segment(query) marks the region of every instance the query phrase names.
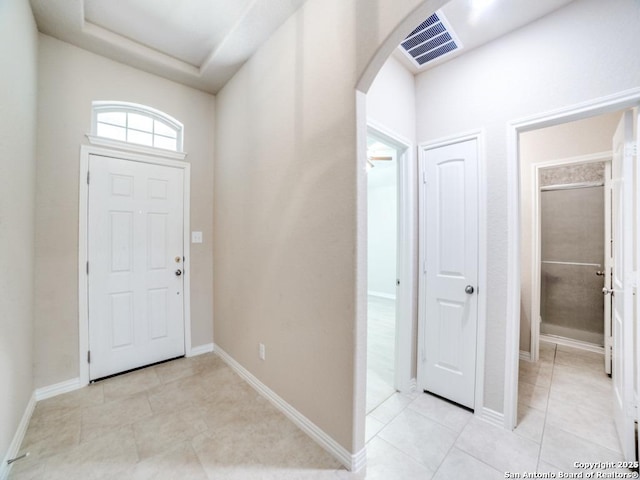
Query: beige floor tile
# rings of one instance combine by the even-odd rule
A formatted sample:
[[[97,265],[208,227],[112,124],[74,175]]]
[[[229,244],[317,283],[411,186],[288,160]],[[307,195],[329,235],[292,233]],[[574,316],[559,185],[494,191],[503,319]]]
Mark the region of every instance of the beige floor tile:
[[[605,412],[611,410],[612,400],[612,390],[611,383],[591,382],[583,382],[576,376],[571,376],[569,370],[556,369],[562,372],[557,377],[554,369],[554,377],[550,391],[549,398],[561,402],[575,406],[585,406],[593,410]],[[575,370],[570,367],[566,367],[566,369]]]
[[[524,405],[540,410],[545,411],[547,407],[548,398],[550,393],[550,387],[538,386],[523,382],[518,385],[518,402]]]
[[[115,427],[132,424],[145,418],[151,416],[152,412],[146,394],[139,394],[119,400],[114,401],[97,406],[85,408],[82,412],[82,422],[83,430],[93,427]]]
[[[596,443],[611,450],[617,451],[621,451],[613,416],[613,412],[611,407],[604,411],[593,410],[586,406],[570,404],[560,401],[555,398],[550,398],[547,416],[547,424],[552,425],[573,434]]]
[[[470,411],[427,393],[423,393],[422,395],[418,395],[408,408],[448,428],[457,433],[461,432],[473,415]]]
[[[486,463],[496,469],[503,472],[512,471],[534,471],[537,464],[539,445],[531,440],[522,437],[511,432],[478,419],[473,418],[467,425],[454,445],[461,450]]]
[[[519,366],[519,382],[525,382],[537,386],[546,387],[548,388],[551,384],[554,365],[552,363],[538,362],[534,363],[525,361],[520,361]]]
[[[101,382],[103,387],[105,402],[108,402],[122,398],[131,396],[148,390],[161,384],[160,379],[156,372],[155,368],[145,368],[127,374],[114,377]]]
[[[82,413],[80,408],[56,408],[42,409],[38,404],[33,414],[22,443],[22,447],[29,447],[37,443],[50,441],[55,443],[57,437],[68,439],[73,438],[80,432],[81,418]]]
[[[495,469],[462,451],[454,447],[439,468],[432,480],[447,480],[472,478],[475,480],[496,480],[505,478],[504,473]]]
[[[192,447],[190,442],[182,442],[173,445],[171,449],[161,454],[140,462],[133,468],[131,474],[128,474],[126,478],[130,480],[209,480],[199,460]]]
[[[101,382],[99,382],[68,393],[60,395],[38,402],[37,409],[41,410],[45,410],[63,408],[75,408],[95,406],[104,403],[103,386]]]
[[[566,346],[559,345],[557,350],[555,362],[557,364],[578,367],[582,369],[588,369],[596,373],[604,373],[604,354],[584,350]]]
[[[154,414],[166,412],[174,412],[182,409],[200,405],[205,401],[206,397],[205,391],[195,377],[184,377],[151,389],[147,393],[149,403]]]
[[[377,420],[386,424],[392,420],[406,408],[414,400],[410,397],[400,393],[396,393],[390,397],[382,404],[370,413],[371,416],[377,419]]]
[[[547,363],[552,363],[555,361],[556,349],[557,349],[556,344],[540,341],[539,346],[539,361]]]
[[[367,445],[367,457],[366,480],[407,480],[411,479],[428,480],[432,478],[434,472],[426,466],[418,462],[408,455],[398,450],[390,444],[380,438],[375,438]]]
[[[369,442],[373,438],[385,427],[385,424],[368,415],[366,418],[366,425],[365,442]]]
[[[197,360],[194,360],[195,356],[190,358],[181,358],[155,366],[154,369],[163,383],[168,383],[200,373],[200,369]]]
[[[379,433],[379,437],[424,465],[432,471],[436,470],[455,442],[457,437],[457,433],[427,418],[412,410],[407,409],[400,414]]]
[[[367,373],[367,385],[366,408],[367,415],[370,413],[383,403],[396,392],[395,388],[387,382],[374,371],[369,369]]]
[[[589,441],[551,425],[547,425],[545,429],[540,457],[540,460],[555,466],[564,471],[575,471],[574,462],[581,461],[591,462],[596,461],[601,462],[618,461],[623,459],[620,453],[603,447],[593,442]]]
[[[207,427],[201,412],[193,409],[181,412],[158,414],[140,421],[133,424],[134,433],[139,457],[143,459],[159,454],[168,449],[174,444],[180,442],[190,440],[207,430]]]
[[[80,444],[59,454],[48,458],[45,463],[46,480],[104,480],[118,477],[122,478],[135,467],[138,457],[132,427],[128,426],[121,428],[93,441]]]
[[[520,404],[518,408],[518,421],[514,433],[523,437],[534,441],[539,444],[541,443],[546,417],[545,412]]]

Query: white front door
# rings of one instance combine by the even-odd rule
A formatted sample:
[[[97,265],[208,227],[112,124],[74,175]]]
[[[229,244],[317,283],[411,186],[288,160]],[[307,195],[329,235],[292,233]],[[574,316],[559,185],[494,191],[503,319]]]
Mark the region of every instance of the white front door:
[[[183,169],[94,155],[89,156],[88,256],[88,295],[90,356],[89,376],[92,380],[160,361],[184,355],[183,278]]]
[[[421,308],[420,337],[421,361],[419,365],[419,387],[470,408],[474,408],[475,393],[478,268],[478,165],[477,140],[472,140],[424,150],[421,161],[423,172],[421,226],[421,257],[423,261],[420,288]]]
[[[616,426],[625,460],[630,461],[635,460],[634,420],[633,363],[634,359],[633,346],[633,296],[632,287],[633,265],[633,169],[634,155],[632,147],[634,140],[632,111],[625,111],[613,138],[612,181],[613,197],[612,201],[613,239],[612,303],[613,317],[612,375],[614,395],[614,412]]]

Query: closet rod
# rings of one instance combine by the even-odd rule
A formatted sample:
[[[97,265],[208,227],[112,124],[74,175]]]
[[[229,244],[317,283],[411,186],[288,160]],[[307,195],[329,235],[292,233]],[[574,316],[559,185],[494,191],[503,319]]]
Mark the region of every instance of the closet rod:
[[[584,188],[599,187],[604,186],[604,182],[581,182],[583,183],[563,184],[544,186],[540,187],[540,191],[545,191],[566,190]]]
[[[596,267],[600,268],[602,264],[590,263],[568,262],[552,261],[541,261],[542,264],[551,264],[564,265],[583,266],[587,266]]]

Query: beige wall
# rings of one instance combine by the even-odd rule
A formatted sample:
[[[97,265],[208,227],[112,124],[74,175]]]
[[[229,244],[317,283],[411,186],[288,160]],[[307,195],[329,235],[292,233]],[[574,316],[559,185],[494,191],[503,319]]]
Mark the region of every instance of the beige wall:
[[[418,109],[417,116],[417,139],[419,143],[482,128],[484,132],[484,151],[487,161],[486,187],[488,192],[487,215],[487,327],[485,377],[485,406],[498,412],[503,412],[507,313],[508,233],[508,194],[507,126],[509,122],[640,86],[640,57],[634,47],[640,43],[640,31],[637,27],[640,5],[634,0],[603,2],[599,0],[579,0],[513,33],[417,76],[416,81]],[[616,38],[616,49],[601,39],[608,37]]]
[[[78,374],[78,213],[80,146],[87,143],[85,136],[91,129],[91,101],[96,100],[120,100],[147,105],[167,113],[185,124],[184,149],[188,154],[187,161],[191,163],[191,229],[204,232],[204,243],[191,245],[191,299],[192,345],[196,346],[212,342],[213,319],[212,292],[212,257],[214,97],[210,95],[140,71],[104,58],[44,35],[39,35],[38,132],[36,262],[35,379],[36,388],[75,378]]]
[[[565,124],[524,133],[520,135],[521,195],[521,304],[520,351],[530,352],[531,326],[531,291],[533,224],[532,212],[534,200],[533,183],[534,166],[540,163],[591,154],[610,151],[614,131],[621,116],[620,112],[616,112]]]
[[[0,83],[0,386],[0,461],[3,461],[33,391],[33,332],[35,165],[37,52],[37,31],[27,0],[7,0],[0,2]],[[5,466],[0,464],[0,477]]]
[[[363,347],[362,315],[366,292],[366,265],[358,239],[366,243],[366,224],[359,215],[366,217],[366,188],[357,189],[357,184],[364,185],[364,157],[360,166],[357,162],[355,85],[382,41],[417,4],[434,10],[443,3],[402,0],[310,0],[269,39],[217,96],[217,112],[214,214],[214,297],[216,304],[215,342],[268,386],[352,453],[364,447],[363,418],[353,414],[365,408],[361,385],[364,348],[355,349],[356,341]],[[266,344],[266,361],[258,359],[258,343]],[[421,20],[413,18],[413,28]]]

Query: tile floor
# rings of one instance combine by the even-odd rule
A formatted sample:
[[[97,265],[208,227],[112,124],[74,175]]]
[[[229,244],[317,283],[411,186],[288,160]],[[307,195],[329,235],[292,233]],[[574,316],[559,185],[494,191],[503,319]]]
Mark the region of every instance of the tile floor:
[[[520,426],[512,433],[477,419],[471,413],[428,394],[394,394],[367,417],[368,465],[366,475],[349,473],[273,407],[260,397],[214,354],[177,360],[91,385],[85,389],[38,402],[21,449],[31,455],[13,465],[10,480],[39,479],[132,479],[136,480],[189,479],[325,479],[444,480],[464,478],[483,479],[504,478],[504,471],[573,471],[573,460],[607,461],[621,458],[610,414],[610,379],[599,370],[599,356],[545,343],[539,364],[521,363]]]

